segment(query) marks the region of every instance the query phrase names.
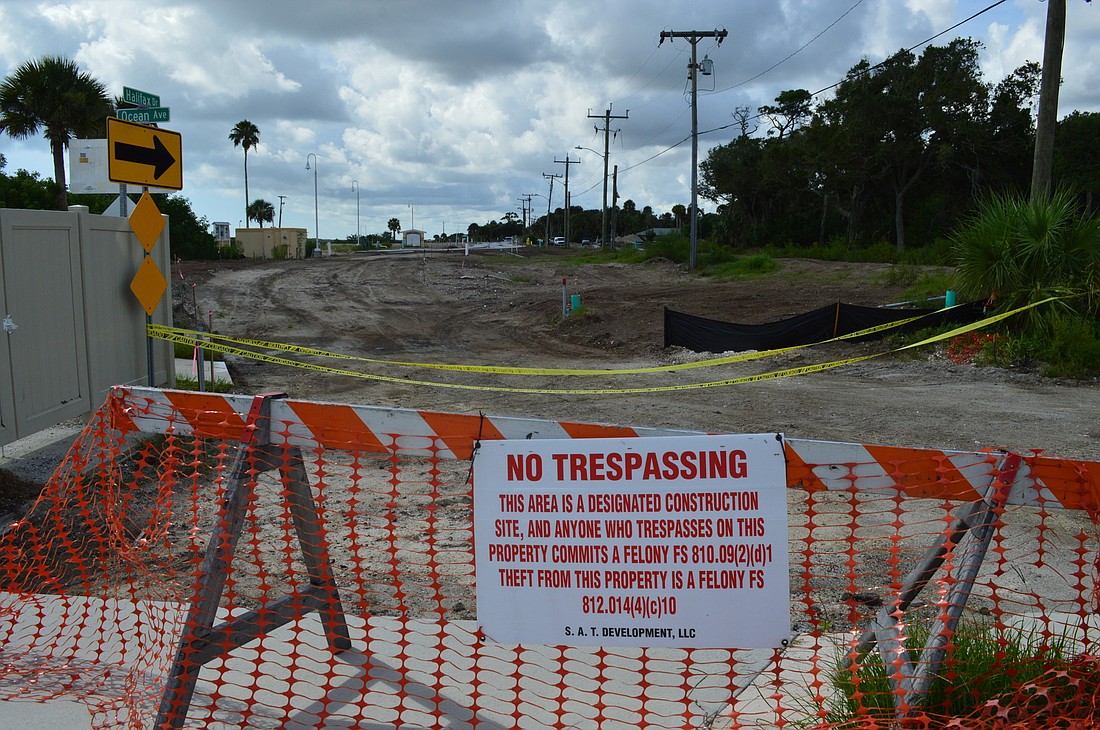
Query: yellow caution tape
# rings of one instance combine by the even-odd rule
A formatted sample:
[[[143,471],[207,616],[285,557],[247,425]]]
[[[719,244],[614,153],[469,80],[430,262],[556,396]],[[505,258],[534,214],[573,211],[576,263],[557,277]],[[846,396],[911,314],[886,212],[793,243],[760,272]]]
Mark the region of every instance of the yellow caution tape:
[[[216,341],[203,342],[202,346],[207,349],[271,363],[321,372],[405,385],[415,385],[465,390],[533,394],[582,395],[605,395],[667,392],[722,387],[820,372],[948,339],[970,331],[978,330],[1034,307],[1056,300],[1061,297],[1051,297],[952,330],[896,349],[852,358],[785,369],[747,376],[699,383],[611,389],[570,389],[505,387],[436,382],[366,373],[289,360],[278,356],[246,350]],[[150,325],[150,335],[171,341],[193,342],[189,335],[158,325]],[[601,374],[632,372],[631,371],[596,371]],[[555,370],[547,374],[561,374]],[[657,368],[662,372],[670,368]]]
[[[368,358],[331,352],[303,346],[246,338],[237,338],[153,324],[147,325],[150,336],[212,349],[210,342],[219,341],[233,345],[377,364],[459,372],[512,375],[559,376],[597,376],[639,374],[697,369],[760,359],[804,348],[862,337],[902,326],[940,312],[932,312],[897,321],[874,326],[855,332],[814,343],[707,359],[693,362],[656,366],[613,369],[569,369],[425,363]]]

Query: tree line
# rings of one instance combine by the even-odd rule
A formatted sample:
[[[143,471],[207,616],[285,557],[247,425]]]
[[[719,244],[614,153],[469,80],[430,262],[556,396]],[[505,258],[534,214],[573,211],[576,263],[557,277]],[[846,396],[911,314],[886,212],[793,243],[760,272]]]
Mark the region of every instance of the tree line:
[[[984,82],[979,66],[979,42],[958,38],[944,46],[927,46],[919,56],[903,49],[874,67],[866,59],[853,66],[836,88],[834,97],[816,103],[805,89],[786,90],[754,113],[745,106],[732,112],[740,134],[729,143],[712,148],[700,165],[700,195],[718,204],[718,219],[712,233],[716,241],[739,249],[763,245],[814,246],[840,239],[853,248],[889,241],[899,249],[924,246],[946,237],[976,204],[994,194],[1026,194],[1031,178],[1035,129],[1032,111],[1038,92],[1042,69],[1035,63],[1026,63],[995,84]],[[1075,190],[1088,211],[1100,186],[1100,114],[1074,112],[1058,123],[1053,170],[1053,184]]]

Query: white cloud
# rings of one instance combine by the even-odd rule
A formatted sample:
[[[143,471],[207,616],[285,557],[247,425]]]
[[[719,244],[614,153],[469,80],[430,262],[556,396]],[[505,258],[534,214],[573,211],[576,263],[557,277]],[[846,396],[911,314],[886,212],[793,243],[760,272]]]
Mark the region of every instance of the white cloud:
[[[359,181],[362,201],[381,231],[388,215],[406,216],[413,201],[419,226],[458,228],[500,217],[521,195],[549,190],[542,173],[562,173],[564,155],[583,160],[571,169],[571,189],[585,206],[598,207],[602,185],[602,160],[576,145],[603,150],[593,118],[612,104],[619,133],[611,147],[611,164],[620,166],[620,193],[659,212],[689,199],[690,115],[685,96],[689,43],[680,39],[657,46],[662,30],[728,30],[721,47],[709,39],[696,47],[716,64],[698,99],[701,129],[731,126],[734,107],[767,104],[783,89],[828,87],[864,56],[874,62],[924,39],[981,9],[960,0],[744,0],[703,0],[675,8],[665,0],[558,0],[482,0],[474,4],[415,0],[385,3],[281,0],[84,0],[80,3],[0,0],[0,71],[45,53],[71,56],[118,94],[123,84],[159,94],[172,111],[170,127],[183,133],[188,198],[209,219],[238,221],[243,202],[241,153],[226,138],[235,121],[247,117],[261,128],[261,145],[249,156],[251,192],[273,200],[288,195],[284,218],[287,225],[313,225],[313,175],[304,170],[307,154],[318,155],[318,193],[327,217],[321,231],[344,236],[355,224],[350,180]],[[1045,3],[1011,0],[936,42],[970,33],[985,44],[981,67],[992,84],[1024,62],[1041,58]],[[1100,6],[1070,2],[1061,109],[1100,109],[1097,86]],[[28,167],[52,174],[45,142],[2,142],[10,169]],[[731,128],[702,136],[701,154],[737,133]],[[555,205],[561,205],[561,184],[555,188]]]

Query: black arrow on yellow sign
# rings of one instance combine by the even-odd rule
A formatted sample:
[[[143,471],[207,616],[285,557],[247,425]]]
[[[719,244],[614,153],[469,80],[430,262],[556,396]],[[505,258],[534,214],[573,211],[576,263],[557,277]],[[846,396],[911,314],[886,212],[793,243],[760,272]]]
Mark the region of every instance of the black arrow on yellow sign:
[[[114,149],[114,157],[119,161],[151,166],[154,168],[153,180],[158,180],[163,174],[169,170],[176,161],[159,136],[153,135],[153,148],[116,141]]]
[[[108,155],[108,179],[115,183],[148,186],[177,190],[182,189],[182,152],[181,135],[174,131],[126,121],[112,116],[106,119]]]

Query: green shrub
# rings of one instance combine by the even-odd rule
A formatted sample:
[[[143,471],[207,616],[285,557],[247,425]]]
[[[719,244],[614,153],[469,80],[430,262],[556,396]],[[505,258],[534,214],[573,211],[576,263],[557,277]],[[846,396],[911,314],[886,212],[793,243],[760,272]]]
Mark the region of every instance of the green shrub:
[[[235,260],[244,258],[243,247],[239,244],[234,240],[218,247],[218,257],[221,259]]]
[[[1049,335],[1055,319],[1070,314],[1093,315],[1100,296],[1100,219],[1083,216],[1074,195],[1063,189],[1051,195],[1032,200],[1006,195],[993,196],[983,203],[977,212],[958,229],[953,238],[953,253],[956,263],[956,287],[961,296],[974,299],[996,295],[995,304],[1001,312],[1055,297],[1063,298],[1020,313],[1011,324],[1019,331]]]
[[[981,707],[989,700],[1009,694],[1016,688],[1043,675],[1050,666],[1067,663],[1071,652],[1069,642],[1063,639],[1048,641],[1037,633],[995,627],[989,624],[962,621],[948,645],[948,651],[920,707],[920,711],[943,717],[965,716]],[[837,657],[827,677],[838,696],[827,709],[826,721],[833,723],[855,722],[856,718],[869,717],[887,720],[895,717],[895,699],[881,654],[873,651],[855,662],[845,653]],[[904,642],[912,663],[918,663],[931,631],[927,621],[908,623],[910,631]]]
[[[704,273],[719,279],[726,279],[759,276],[773,272],[780,268],[779,263],[765,254],[754,254],[708,267]]]
[[[1100,372],[1100,328],[1095,320],[1074,316],[1062,316],[1055,318],[1052,322],[1050,337],[1045,340],[1038,356],[1045,364],[1043,374],[1049,377],[1087,378]]]
[[[1100,323],[1085,317],[1067,315],[1050,319],[1049,333],[1031,332],[1003,333],[983,348],[974,360],[975,363],[1009,367],[1025,366],[1039,364],[1043,376],[1084,379],[1100,375]]]
[[[903,263],[915,265],[936,266],[949,265],[953,260],[953,253],[952,242],[948,239],[938,239],[925,246],[914,248],[907,248],[900,252],[898,260]]]

